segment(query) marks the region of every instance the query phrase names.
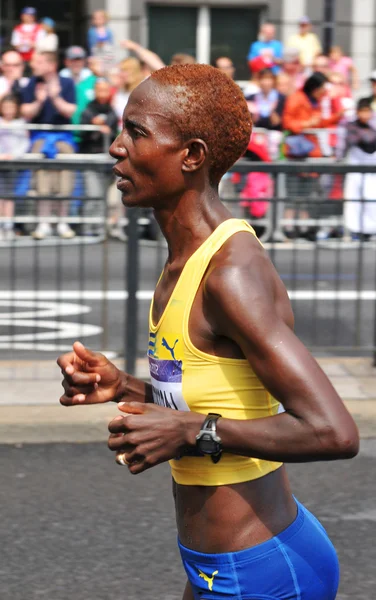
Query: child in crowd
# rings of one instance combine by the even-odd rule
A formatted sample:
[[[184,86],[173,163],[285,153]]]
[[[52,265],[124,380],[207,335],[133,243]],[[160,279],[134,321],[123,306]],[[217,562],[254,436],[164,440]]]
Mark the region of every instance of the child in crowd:
[[[40,26],[36,20],[36,9],[33,7],[24,7],[21,12],[20,19],[21,22],[13,29],[11,39],[11,45],[21,54],[23,61],[27,63],[31,60],[36,44],[39,35],[41,30]]]
[[[55,32],[55,21],[52,19],[47,17],[41,20],[41,32],[38,36],[36,44],[36,52],[55,52],[58,50],[59,42],[58,36]]]
[[[330,51],[329,56],[329,68],[332,73],[338,73],[342,74],[345,78],[345,82],[349,85],[351,84],[352,88],[355,90],[359,88],[359,79],[358,72],[353,62],[352,58],[345,56],[341,47],[339,46],[333,46]]]
[[[112,31],[107,27],[108,20],[108,16],[106,12],[102,10],[98,10],[93,13],[92,20],[92,25],[88,31],[88,42],[89,54],[92,55],[94,54],[94,50],[99,43],[101,45],[106,44],[112,46],[114,41]]]
[[[367,241],[371,236],[376,234],[376,173],[351,173],[346,175],[344,197],[347,202],[345,208],[345,226],[350,231],[353,238]],[[347,126],[346,146],[347,150],[347,162],[352,165],[369,165],[376,166],[376,131],[371,125],[373,113],[368,99],[360,99],[357,106],[357,120]]]
[[[253,122],[256,127],[263,128],[270,130],[282,130],[282,117],[286,98],[276,90],[276,77],[271,69],[264,69],[259,74],[258,78],[259,92],[250,96],[246,96],[249,109],[253,117]]]
[[[0,160],[4,161],[18,158],[27,152],[29,147],[29,137],[27,132],[24,127],[25,123],[24,119],[20,119],[20,106],[17,96],[6,95],[0,103]],[[13,200],[0,199],[0,217],[7,219],[0,222],[0,241],[8,241],[14,238],[13,226],[14,204]],[[7,171],[0,171],[0,195],[14,194],[16,182],[14,178],[14,174],[11,170]]]

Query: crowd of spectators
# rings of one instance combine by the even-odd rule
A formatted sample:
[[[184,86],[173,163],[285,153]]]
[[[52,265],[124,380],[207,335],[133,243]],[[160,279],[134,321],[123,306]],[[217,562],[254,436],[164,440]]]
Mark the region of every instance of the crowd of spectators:
[[[113,36],[105,10],[94,11],[88,32],[86,48],[77,45],[61,49],[53,20],[47,16],[40,19],[33,7],[25,7],[10,39],[10,47],[5,49],[1,58],[0,95],[0,157],[4,160],[16,159],[27,151],[53,159],[59,154],[99,154],[116,135],[121,125],[123,110],[133,89],[154,71],[163,67],[165,63],[155,53],[131,40],[123,40],[120,45],[125,57],[117,63]],[[277,39],[275,26],[268,22],[261,26],[258,38],[250,47],[247,59],[250,72],[249,82],[240,82],[256,127],[261,129],[255,143],[265,146],[259,155],[275,161],[282,156],[292,160],[335,155],[339,147],[343,148],[342,156],[353,156],[354,132],[352,123],[356,122],[359,130],[366,127],[357,118],[354,94],[359,87],[358,73],[352,59],[344,54],[340,46],[334,46],[326,56],[309,19],[305,17],[300,20],[297,33],[292,35],[285,46]],[[63,220],[70,215],[70,198],[75,184],[74,173],[67,170],[54,172],[40,169],[29,180],[28,195],[52,199],[38,201],[39,216],[43,218],[32,233],[35,240],[51,236],[54,230],[48,220],[55,209],[60,217],[56,233],[63,238],[72,238],[78,232]],[[0,200],[0,217],[7,217],[0,224],[0,239],[10,239],[13,235],[13,202]],[[359,105],[364,114],[366,105],[369,109],[368,129],[376,128],[376,71],[371,74],[372,94]],[[311,193],[314,178],[296,177],[287,181],[288,194],[306,196]],[[212,65],[236,80],[236,68],[230,56],[218,56]],[[94,197],[98,188],[95,169],[89,169],[84,179],[87,198]],[[195,57],[180,53],[172,56],[170,64],[195,63]],[[97,131],[60,130],[58,125],[96,125]],[[36,125],[49,125],[51,130],[25,131],[25,122]],[[6,171],[0,174],[0,196],[5,194]],[[95,214],[95,206],[89,202],[86,214]],[[328,128],[342,126],[342,134],[331,132]]]

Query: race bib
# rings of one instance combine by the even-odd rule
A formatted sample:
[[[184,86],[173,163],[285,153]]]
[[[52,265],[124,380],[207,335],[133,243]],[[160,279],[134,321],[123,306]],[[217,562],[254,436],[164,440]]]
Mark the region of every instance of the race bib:
[[[154,403],[164,407],[170,408],[175,410],[186,411],[190,410],[183,397],[182,388],[182,361],[165,359],[157,359],[149,355],[149,364],[153,397]]]

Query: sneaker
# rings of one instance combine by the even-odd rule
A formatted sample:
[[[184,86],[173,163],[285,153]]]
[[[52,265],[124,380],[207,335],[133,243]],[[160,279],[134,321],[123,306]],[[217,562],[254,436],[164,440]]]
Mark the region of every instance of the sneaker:
[[[49,223],[40,223],[37,227],[35,231],[32,232],[32,237],[37,240],[41,240],[52,235],[52,231],[51,226]]]
[[[59,236],[60,237],[64,239],[72,239],[76,234],[75,232],[68,224],[64,223],[58,223],[57,228],[57,232]]]

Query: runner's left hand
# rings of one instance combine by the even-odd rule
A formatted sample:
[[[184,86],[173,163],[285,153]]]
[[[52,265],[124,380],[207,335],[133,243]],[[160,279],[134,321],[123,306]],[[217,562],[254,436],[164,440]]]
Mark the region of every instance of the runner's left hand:
[[[120,410],[126,414],[117,417],[109,423],[110,436],[108,443],[109,448],[117,453],[117,457],[123,455],[123,459],[127,462],[129,471],[133,474],[138,474],[154,466],[179,456],[188,445],[188,419],[195,414],[181,412],[151,404],[146,404],[135,402],[117,404]],[[202,415],[198,415],[199,422],[202,422]]]

